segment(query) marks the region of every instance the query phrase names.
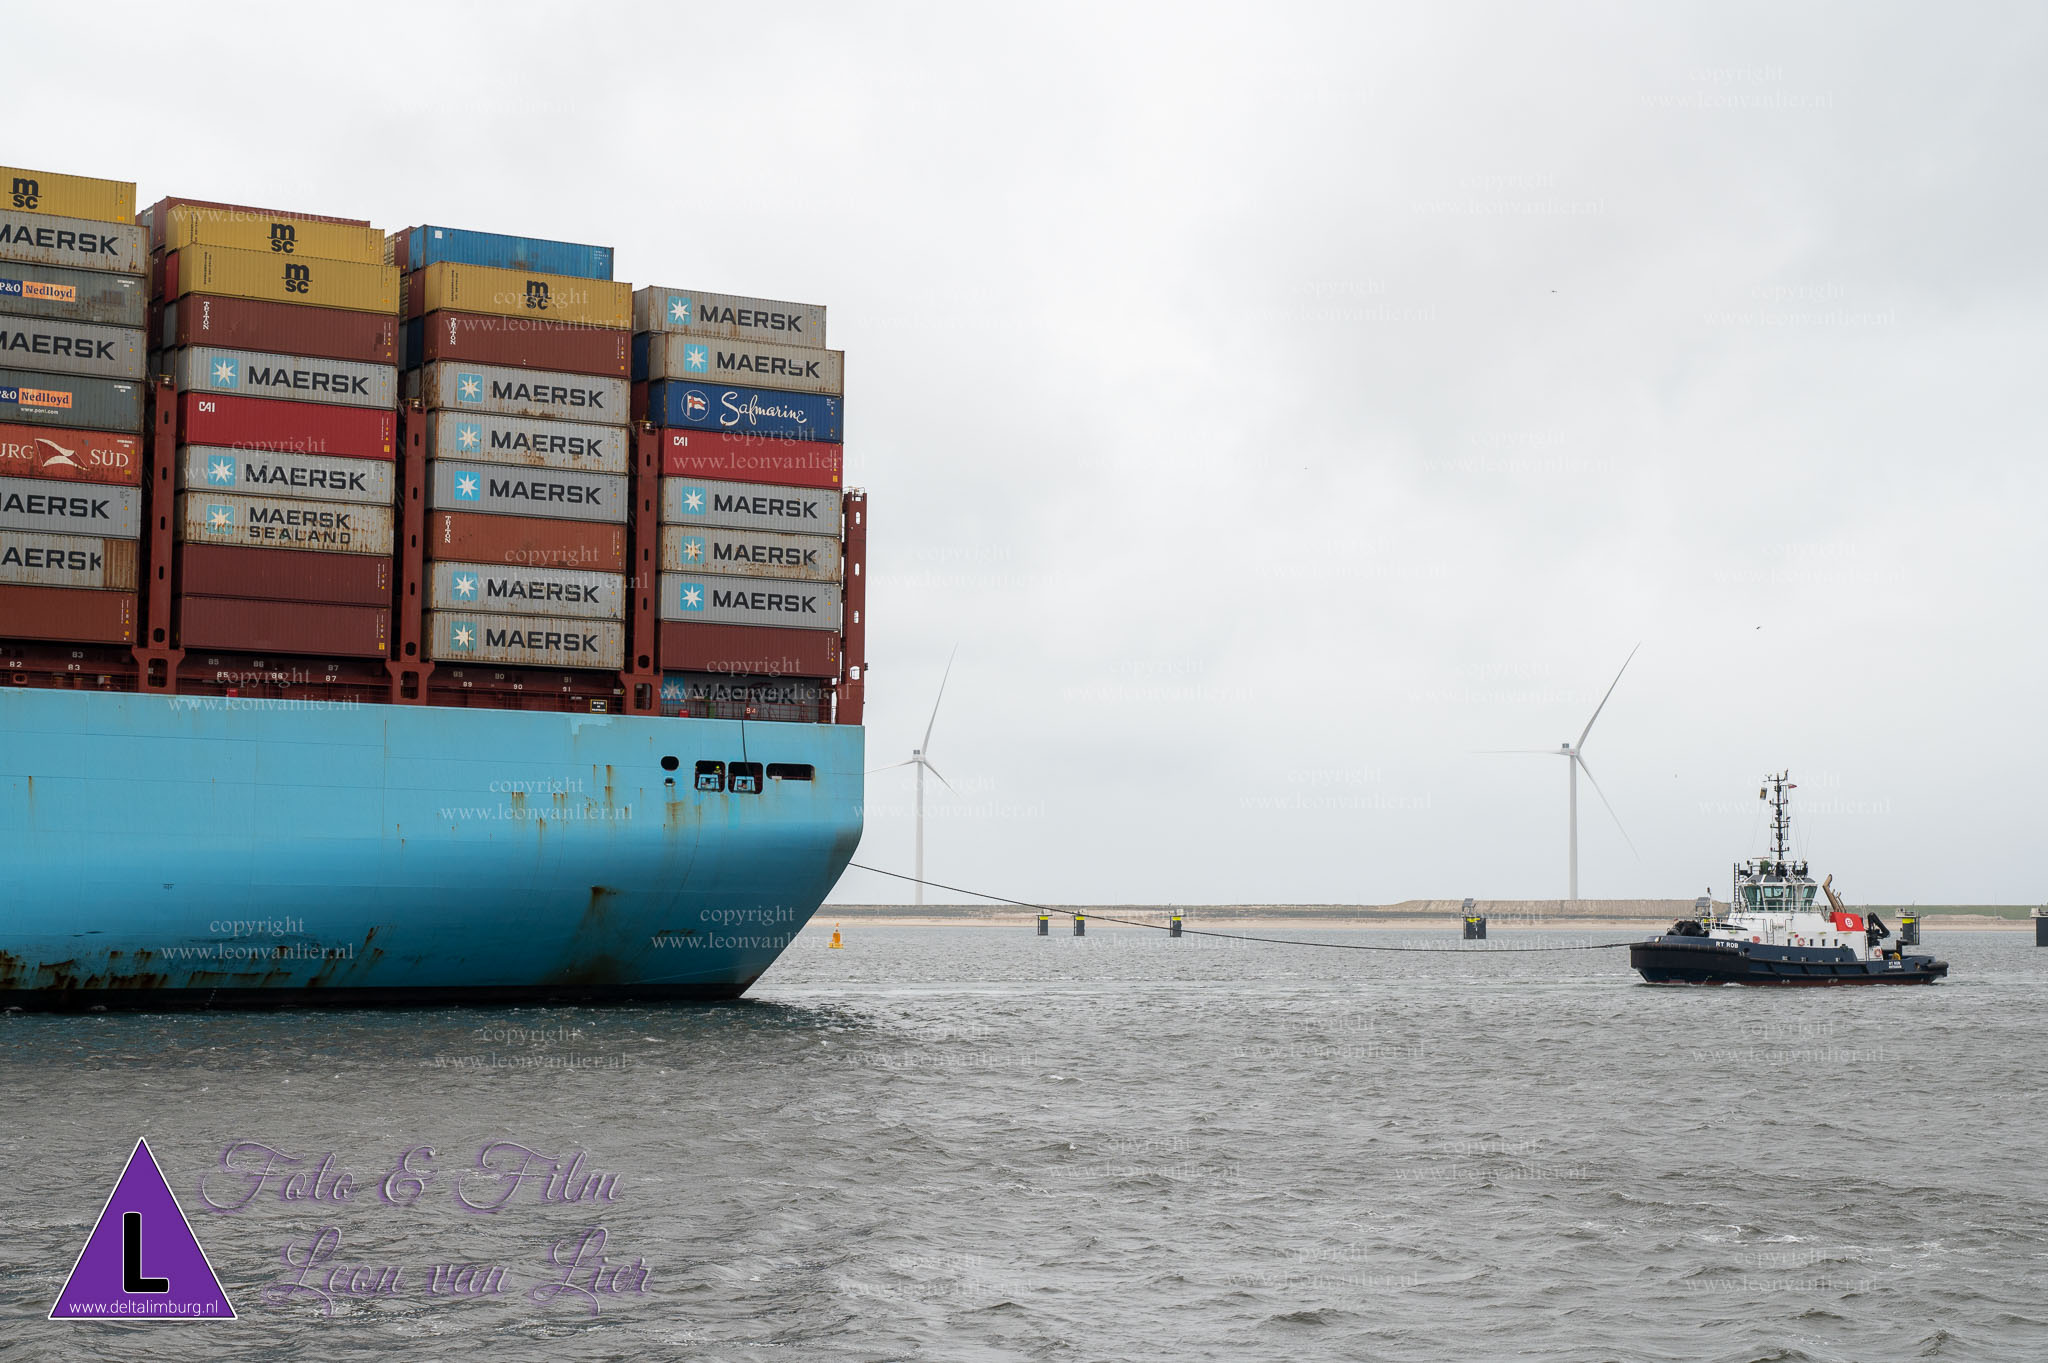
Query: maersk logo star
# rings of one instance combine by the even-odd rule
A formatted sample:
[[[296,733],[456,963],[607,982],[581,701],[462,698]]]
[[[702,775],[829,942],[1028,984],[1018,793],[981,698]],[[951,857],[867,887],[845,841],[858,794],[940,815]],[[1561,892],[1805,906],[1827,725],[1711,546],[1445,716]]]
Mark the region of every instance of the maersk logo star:
[[[234,517],[232,508],[226,505],[209,504],[206,514],[206,528],[211,533],[227,533],[232,530]]]
[[[471,622],[453,622],[450,628],[450,638],[452,647],[466,652],[474,649],[476,638],[476,626]]]
[[[686,297],[670,296],[668,300],[668,310],[669,320],[676,325],[692,325],[693,309],[691,300]]]
[[[700,584],[684,583],[680,587],[679,598],[680,609],[687,611],[701,611],[703,607],[703,590]]]
[[[233,388],[238,386],[237,366],[235,361],[227,359],[218,359],[212,365],[212,386],[219,388]]]
[[[685,537],[682,541],[681,557],[686,561],[694,563],[702,561],[704,554],[704,541],[699,537]]]
[[[464,422],[457,425],[456,432],[456,442],[460,450],[476,450],[481,448],[481,428],[479,423]]]
[[[701,514],[705,506],[705,495],[700,487],[687,486],[682,488],[680,498],[683,511],[687,514]]]
[[[474,473],[458,472],[454,484],[456,498],[464,500],[478,500],[480,496],[480,477]]]
[[[207,476],[209,483],[229,485],[236,482],[237,462],[231,457],[216,458],[209,466]]]
[[[481,402],[482,398],[481,375],[468,373],[458,373],[458,401],[470,403]]]
[[[706,373],[709,369],[708,347],[699,345],[689,345],[684,348],[683,369],[690,373]]]
[[[478,579],[474,575],[464,574],[457,574],[454,580],[454,592],[457,597],[467,599],[476,596]]]

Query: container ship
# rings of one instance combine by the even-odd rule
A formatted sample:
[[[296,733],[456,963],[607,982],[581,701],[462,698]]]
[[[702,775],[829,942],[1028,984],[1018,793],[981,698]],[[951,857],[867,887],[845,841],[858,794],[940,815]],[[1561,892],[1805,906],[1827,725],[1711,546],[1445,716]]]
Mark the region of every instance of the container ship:
[[[813,914],[859,843],[864,757],[866,495],[844,487],[844,354],[827,348],[825,307],[614,280],[611,248],[426,224],[388,233],[363,220],[167,196],[138,213],[134,184],[0,166],[11,192],[0,208],[0,831],[11,891],[0,913],[0,1007],[36,1010],[729,999],[748,989]]]

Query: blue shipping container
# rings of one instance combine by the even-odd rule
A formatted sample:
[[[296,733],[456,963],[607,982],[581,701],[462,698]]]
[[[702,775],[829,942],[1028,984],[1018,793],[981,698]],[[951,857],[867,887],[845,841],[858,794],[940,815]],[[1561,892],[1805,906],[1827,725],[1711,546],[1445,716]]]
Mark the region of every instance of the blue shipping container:
[[[432,226],[406,228],[406,260],[399,263],[406,271],[417,271],[431,264],[446,262],[611,281],[613,265],[613,248]]]
[[[662,381],[648,385],[647,419],[656,426],[730,431],[738,433],[838,443],[843,441],[844,399],[840,397],[701,384],[679,381]]]

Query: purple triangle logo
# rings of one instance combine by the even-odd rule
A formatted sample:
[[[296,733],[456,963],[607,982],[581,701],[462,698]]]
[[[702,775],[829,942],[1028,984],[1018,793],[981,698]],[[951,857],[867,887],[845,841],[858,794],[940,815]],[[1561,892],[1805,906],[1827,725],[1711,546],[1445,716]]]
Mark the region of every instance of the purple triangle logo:
[[[96,1319],[123,1320],[231,1320],[237,1316],[144,1139],[139,1139],[48,1318],[55,1320]]]

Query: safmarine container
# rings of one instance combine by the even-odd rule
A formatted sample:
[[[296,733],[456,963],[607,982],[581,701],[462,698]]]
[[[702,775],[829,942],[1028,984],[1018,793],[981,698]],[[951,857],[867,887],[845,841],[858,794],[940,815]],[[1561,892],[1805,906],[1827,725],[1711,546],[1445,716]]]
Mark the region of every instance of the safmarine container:
[[[393,513],[391,508],[269,497],[255,497],[236,491],[194,490],[177,494],[174,530],[177,539],[191,543],[387,556],[393,549]]]
[[[426,650],[429,657],[440,662],[489,662],[520,666],[580,668],[615,670],[623,666],[625,629],[617,621],[535,616],[500,615],[454,610],[438,610],[425,613]]]
[[[455,512],[436,512],[428,517],[425,553],[430,559],[546,566],[608,572],[623,572],[626,565],[626,535],[624,526],[593,522]]]
[[[217,649],[267,653],[377,657],[389,656],[389,609],[371,607],[273,600],[216,598],[187,595],[178,599],[175,629],[176,646],[188,649]]]
[[[837,583],[842,577],[842,549],[836,537],[714,527],[666,526],[661,530],[659,566],[663,571],[696,572]]]
[[[9,638],[88,643],[124,644],[134,642],[137,598],[135,592],[21,585],[0,585],[0,621],[5,621]]]
[[[330,454],[354,458],[393,459],[396,434],[395,411],[293,402],[263,398],[218,396],[188,392],[178,395],[179,433],[186,444]]]
[[[134,592],[137,581],[138,540],[39,533],[0,529],[0,583],[25,584]]]
[[[632,310],[630,285],[626,283],[453,263],[430,264],[408,276],[405,314],[409,318],[444,310],[570,322],[623,329],[630,327]]]
[[[631,369],[633,336],[627,331],[604,327],[442,310],[407,322],[407,368],[439,361],[548,370],[626,379]]]
[[[843,446],[837,443],[794,440],[720,432],[669,429],[662,432],[663,476],[742,482],[757,482],[821,488],[840,488],[843,474]]]
[[[0,529],[132,539],[140,536],[141,491],[136,487],[0,477]]]
[[[764,581],[759,579],[665,572],[660,575],[658,613],[661,620],[836,631],[842,627],[842,607],[839,587],[832,584]]]
[[[0,166],[0,181],[8,185],[8,195],[0,204],[10,211],[131,225],[135,218],[135,185],[131,183]],[[26,60],[30,54],[18,50],[17,57]]]
[[[0,368],[0,425],[52,426],[103,432],[139,432],[143,426],[144,387],[138,382],[45,373],[15,368]]]
[[[172,216],[182,207],[211,210],[226,213],[236,213],[255,218],[282,218],[297,222],[333,223],[367,228],[367,220],[353,219],[177,197],[166,197],[136,216],[136,221],[149,231],[149,248],[152,252],[165,250],[167,232]]]
[[[166,213],[162,245],[167,251],[201,245],[304,259],[330,260],[384,266],[384,233],[367,225],[314,220],[236,208],[183,203],[174,205]]]
[[[433,509],[623,524],[630,509],[626,477],[547,468],[532,468],[437,458],[429,470],[428,508]]]
[[[834,396],[720,386],[707,383],[667,380],[647,384],[647,420],[658,426],[737,431],[748,434],[836,442],[842,440],[844,399]]]
[[[0,314],[0,362],[49,373],[78,374],[102,378],[140,380],[144,374],[144,333],[141,329],[104,326],[44,317],[13,317]]]
[[[480,611],[504,614],[534,614],[587,619],[623,619],[625,608],[625,578],[623,574],[478,563],[436,561],[432,566],[428,607],[435,610]]]
[[[228,396],[274,398],[299,402],[382,409],[395,408],[398,372],[396,367],[310,356],[280,355],[194,346],[177,352],[173,373],[177,390]]]
[[[114,274],[49,265],[0,261],[0,311],[14,316],[47,318],[117,327],[140,328],[145,325],[148,299],[146,280],[140,275]]]
[[[392,598],[393,561],[390,557],[184,543],[175,549],[175,591],[197,596],[379,606],[388,606]]]
[[[841,527],[841,494],[836,490],[776,485],[664,478],[661,487],[661,522],[670,525],[709,525],[837,536]]]
[[[364,505],[391,506],[394,500],[395,465],[392,461],[345,458],[318,454],[255,451],[225,447],[187,446],[179,451],[177,486],[181,490],[221,490]]]
[[[633,294],[633,329],[637,332],[669,332],[762,341],[821,348],[826,344],[826,308],[822,306],[649,285]]]
[[[659,664],[663,669],[755,674],[774,677],[836,678],[842,662],[840,635],[834,632],[664,621],[659,626]]]
[[[811,349],[773,343],[648,333],[633,336],[633,379],[637,381],[666,379],[749,385],[760,388],[836,395],[844,392],[843,351]]]
[[[420,400],[427,409],[491,413],[512,416],[555,418],[599,424],[625,425],[629,422],[627,381],[569,373],[466,364],[436,363],[405,373],[405,397]]]
[[[163,297],[167,300],[200,293],[390,314],[397,310],[399,281],[397,271],[387,266],[325,260],[302,260],[270,253],[191,245],[164,255]]]
[[[147,268],[143,232],[137,227],[74,219],[52,219],[30,214],[0,211],[0,261],[5,261],[140,276]]]
[[[190,293],[164,306],[159,344],[164,347],[199,346],[355,361],[375,365],[397,365],[399,358],[399,319],[394,315]]]
[[[427,225],[408,228],[392,235],[393,262],[406,271],[421,271],[430,265],[448,263],[607,281],[612,280],[613,248]]]
[[[138,436],[102,432],[41,429],[24,426],[0,426],[0,477],[24,477],[92,483],[137,484],[141,481],[142,443]]]
[[[629,469],[628,429],[554,420],[438,411],[427,414],[427,450],[430,458],[455,459],[622,475]]]

